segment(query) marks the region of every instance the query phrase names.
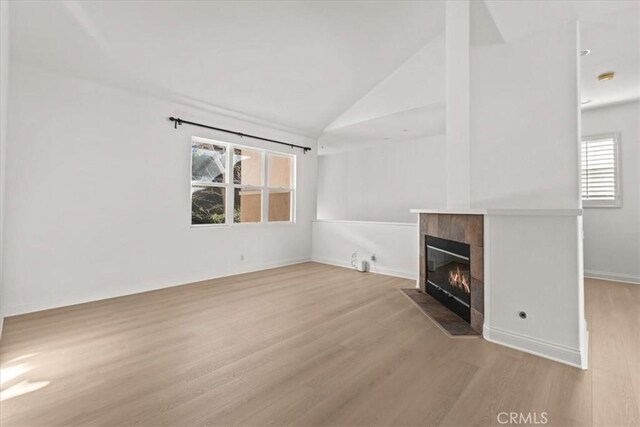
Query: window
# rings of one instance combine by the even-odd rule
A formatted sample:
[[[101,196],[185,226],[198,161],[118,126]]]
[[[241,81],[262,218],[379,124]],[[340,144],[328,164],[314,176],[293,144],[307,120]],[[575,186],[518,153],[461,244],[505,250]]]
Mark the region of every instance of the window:
[[[226,215],[227,147],[219,144],[212,144],[195,141],[192,144],[191,156],[192,162],[191,168],[192,182],[191,190],[192,208],[192,224],[222,224],[226,222]]]
[[[583,138],[581,152],[581,188],[583,207],[617,207],[621,205],[619,185],[618,148],[619,150],[618,134],[603,134]]]
[[[295,156],[194,137],[192,141],[191,156],[191,209],[192,225],[201,225],[276,222],[294,222],[295,170]]]
[[[233,166],[233,181],[234,186],[233,191],[234,208],[233,223],[254,223],[262,221],[263,166],[263,152],[258,150],[241,147],[234,147]]]
[[[292,221],[293,214],[292,210],[293,204],[293,158],[289,156],[285,156],[273,154],[268,154],[268,193],[269,191],[268,217],[269,221]]]

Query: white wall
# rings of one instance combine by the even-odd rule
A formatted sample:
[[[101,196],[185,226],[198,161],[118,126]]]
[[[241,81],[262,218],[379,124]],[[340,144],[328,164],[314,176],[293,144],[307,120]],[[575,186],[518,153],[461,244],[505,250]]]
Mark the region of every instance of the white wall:
[[[584,215],[585,243],[585,274],[594,277],[640,283],[640,102],[634,102],[625,104],[583,111],[582,116],[582,134],[586,136],[620,131],[620,157],[622,204],[621,208],[585,208]]]
[[[579,208],[578,119],[578,58],[572,54],[578,41],[575,23],[506,44],[471,46],[471,142],[470,146],[471,206],[481,208]],[[427,139],[396,144],[392,143],[346,153],[339,153],[319,157],[318,218],[378,221],[414,221],[408,208],[441,207],[447,203],[446,173],[445,162],[449,162],[450,170],[456,168],[455,155],[447,156],[447,143],[443,135]],[[461,168],[465,169],[466,161],[461,161]]]
[[[445,101],[445,86],[441,84],[445,77],[444,63],[445,59],[445,38],[443,33],[434,38],[354,104],[324,129],[328,131],[400,112],[412,110],[429,105],[442,105]],[[416,81],[421,81],[421,85],[416,85]]]
[[[120,295],[306,260],[311,256],[311,221],[315,215],[316,191],[316,165],[315,142],[309,139],[134,93],[43,71],[13,62],[10,82],[10,101],[8,146],[4,290],[4,309],[8,315]],[[175,131],[168,119],[170,115],[314,147],[306,156],[299,150],[281,149],[296,154],[298,159],[297,225],[245,225],[226,227],[190,228],[190,139],[192,135],[236,141],[240,138],[185,125]],[[275,145],[242,138],[242,144],[279,149]]]
[[[476,207],[515,208],[579,208],[579,115],[578,46],[576,22],[525,37],[506,44],[487,46],[474,46],[471,51],[471,206]]]
[[[581,261],[576,250],[580,239],[581,217],[555,215],[551,213],[547,215],[485,215],[485,312],[484,337],[489,340],[578,367],[586,368],[587,351],[585,339],[586,326],[584,322]],[[527,314],[526,320],[519,317],[520,310]]]
[[[4,285],[3,275],[4,267],[4,259],[3,255],[4,249],[4,210],[6,158],[7,127],[9,63],[9,2],[2,1],[0,4],[0,335],[1,337],[4,315],[2,304],[4,293],[3,289]]]
[[[578,24],[574,22],[550,30],[537,33],[502,44],[473,47],[471,53],[471,203],[473,207],[491,208],[580,209],[579,186],[579,49]],[[553,216],[536,218],[508,216],[495,219],[487,217],[491,224],[485,248],[490,265],[490,274],[485,285],[485,300],[491,303],[485,310],[485,336],[494,341],[581,367],[586,367],[587,335],[584,317],[582,256],[581,217],[558,218]],[[530,316],[524,321],[518,317],[519,307],[526,307]]]
[[[446,2],[446,132],[447,144],[446,165],[447,207],[470,208],[470,56],[470,29],[471,25],[470,4],[469,0]]]
[[[372,272],[408,278],[417,279],[417,269],[419,243],[418,224],[350,221],[318,220],[313,222],[313,242],[312,257],[314,261],[351,268],[352,253],[357,251],[358,261],[365,260],[370,262]],[[371,263],[371,256],[375,254],[376,261]]]
[[[415,222],[416,216],[409,213],[409,209],[423,206],[436,207],[444,206],[446,202],[446,182],[443,176],[445,172],[446,142],[444,135],[397,143],[391,143],[364,149],[322,156],[318,156],[318,219],[330,219],[368,221]]]

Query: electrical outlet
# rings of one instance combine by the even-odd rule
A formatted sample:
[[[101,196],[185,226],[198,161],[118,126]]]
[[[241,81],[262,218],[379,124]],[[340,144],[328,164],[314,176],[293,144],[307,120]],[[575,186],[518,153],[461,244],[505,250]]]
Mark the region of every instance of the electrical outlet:
[[[240,256],[240,260],[243,261],[244,261],[245,257],[244,259],[244,254],[241,254]]]
[[[372,254],[371,256],[371,260],[372,262],[376,262],[377,261],[376,254]]]

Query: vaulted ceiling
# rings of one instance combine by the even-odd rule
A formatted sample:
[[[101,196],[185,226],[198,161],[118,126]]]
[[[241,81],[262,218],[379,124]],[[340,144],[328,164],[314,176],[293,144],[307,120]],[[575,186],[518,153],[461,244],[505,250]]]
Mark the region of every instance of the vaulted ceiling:
[[[581,49],[589,49],[592,53],[580,59],[582,101],[589,101],[583,108],[591,108],[640,99],[640,1],[519,1],[487,0],[471,3],[471,45],[505,43],[573,21],[580,21]],[[319,154],[326,154],[380,144],[437,135],[446,133],[446,95],[444,89],[445,38],[441,35],[432,40],[388,77],[353,105],[326,128],[319,140]],[[616,79],[600,83],[596,77],[606,71],[616,71]]]
[[[12,56],[17,60],[81,78],[164,96],[170,96],[260,119],[320,138],[320,145],[329,151],[347,143],[354,147],[390,140],[394,141],[444,132],[444,1],[340,1],[252,2],[230,1],[66,1],[13,1],[10,9]],[[483,43],[506,42],[574,20],[581,20],[582,48],[591,49],[591,54],[582,59],[582,79],[583,99],[590,99],[592,107],[640,97],[640,3],[636,1],[517,1],[488,0],[472,3],[472,41]],[[616,70],[617,78],[605,84],[596,81],[598,73]]]
[[[211,105],[242,113],[316,135],[366,93],[444,29],[444,3],[440,1],[312,2],[174,1],[104,1],[90,2],[68,0],[64,1],[16,1],[10,5],[12,54],[19,60],[84,78],[122,86],[175,94]]]

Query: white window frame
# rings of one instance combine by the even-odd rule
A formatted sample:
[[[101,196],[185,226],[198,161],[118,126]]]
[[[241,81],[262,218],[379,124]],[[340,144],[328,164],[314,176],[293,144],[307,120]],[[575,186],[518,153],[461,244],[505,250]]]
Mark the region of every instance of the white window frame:
[[[582,154],[580,154],[580,196],[583,208],[619,208],[622,206],[621,197],[621,179],[620,156],[620,132],[611,132],[594,135],[584,136],[581,141],[580,153],[582,153],[582,144],[586,142],[607,139],[613,139],[614,169],[614,184],[615,198],[612,200],[597,200],[583,199],[582,196],[583,191],[582,184]]]
[[[229,182],[230,178],[229,169],[230,162],[229,159],[232,154],[230,151],[231,148],[229,144],[225,142],[198,137],[192,137],[190,142],[189,173],[190,178],[189,205],[189,220],[191,227],[223,227],[228,225],[229,217],[229,205],[234,205],[229,203]],[[192,148],[194,143],[201,143],[225,147],[226,153],[224,181],[220,183],[209,182],[205,181],[192,181],[193,174],[193,157]],[[193,224],[192,220],[193,211],[193,189],[194,185],[201,186],[219,188],[224,188],[225,200],[225,223],[207,224]]]
[[[233,174],[233,156],[235,156],[235,148],[252,150],[259,153],[261,158],[261,171],[262,169],[260,184],[259,186],[251,185],[235,184],[234,182],[230,182],[231,201],[228,205],[226,210],[231,212],[230,223],[233,225],[243,225],[260,224],[266,221],[266,212],[264,200],[266,191],[265,192],[266,181],[265,172],[266,154],[265,150],[248,146],[234,144],[230,144],[231,156],[229,160],[231,174]],[[261,195],[261,204],[260,221],[252,222],[241,222],[237,223],[233,221],[234,217],[235,199],[235,189],[259,191]]]
[[[270,224],[296,224],[296,193],[297,161],[297,155],[260,148],[201,137],[193,136],[190,142],[190,149],[194,143],[200,143],[221,146],[225,147],[227,154],[225,164],[225,180],[221,183],[216,183],[190,180],[189,219],[192,228],[209,227],[250,226]],[[192,189],[194,185],[203,186],[225,188],[225,222],[217,224],[192,224]],[[236,184],[233,181],[233,158],[235,154],[235,148],[252,150],[260,153],[262,166],[261,186]],[[235,189],[255,190],[261,192],[261,221],[234,223]],[[291,188],[268,187],[268,154],[291,158]],[[269,189],[285,189],[291,191],[290,221],[268,221]],[[189,168],[190,178],[192,175],[192,156],[190,153]]]
[[[265,207],[264,212],[266,216],[262,217],[268,222],[274,224],[278,224],[295,223],[295,216],[296,212],[295,208],[296,202],[296,194],[295,187],[297,172],[296,167],[297,165],[295,156],[288,154],[266,150],[264,156],[264,185],[266,190],[264,195],[265,203]],[[268,154],[272,154],[276,156],[287,157],[291,159],[291,180],[290,187],[283,187],[269,186],[268,179]],[[278,191],[290,191],[291,193],[289,221],[269,221],[268,218],[269,194],[271,190]]]

